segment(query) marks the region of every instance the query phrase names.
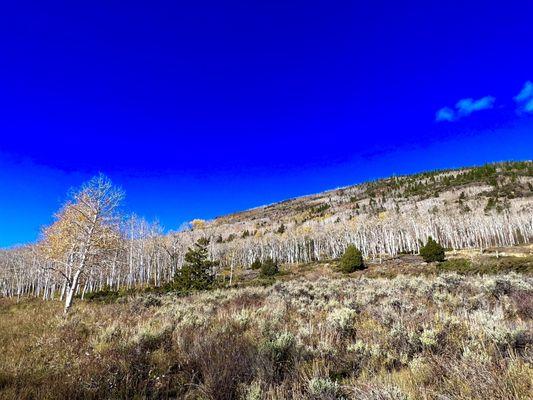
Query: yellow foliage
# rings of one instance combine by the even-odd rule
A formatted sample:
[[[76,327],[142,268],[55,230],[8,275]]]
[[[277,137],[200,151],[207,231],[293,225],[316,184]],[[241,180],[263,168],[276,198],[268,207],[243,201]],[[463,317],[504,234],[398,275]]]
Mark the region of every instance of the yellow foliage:
[[[201,219],[193,219],[191,222],[192,227],[196,230],[197,229],[201,229],[205,228],[206,224],[206,221]]]
[[[83,209],[83,204],[76,204],[68,203],[56,214],[54,223],[43,230],[43,239],[38,245],[39,250],[48,260],[64,261],[81,245],[87,236],[90,222],[89,218],[90,212]],[[92,248],[97,248],[101,250],[117,249],[121,238],[119,233],[113,226],[102,224],[98,224],[94,227],[92,238],[89,243]]]
[[[381,220],[384,220],[388,218],[388,211],[383,211],[378,214],[378,218]]]

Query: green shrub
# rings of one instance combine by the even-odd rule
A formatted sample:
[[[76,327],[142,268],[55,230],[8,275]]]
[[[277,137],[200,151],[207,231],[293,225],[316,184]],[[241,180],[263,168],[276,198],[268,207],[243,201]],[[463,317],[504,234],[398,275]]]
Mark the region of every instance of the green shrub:
[[[361,251],[353,245],[349,245],[346,250],[340,261],[340,270],[345,273],[350,273],[359,270],[364,269],[364,264]]]
[[[445,260],[445,252],[443,247],[438,243],[430,236],[426,244],[420,248],[420,254],[426,263],[432,262],[436,261],[441,262]]]
[[[269,258],[268,259],[264,261],[261,265],[261,275],[265,277],[269,276],[273,276],[277,274],[279,272],[279,268],[277,264],[273,259]]]
[[[456,272],[460,274],[494,274],[510,272],[522,273],[526,274],[533,273],[533,257],[529,256],[530,257],[511,257],[489,258],[474,262],[471,262],[465,259],[458,259],[448,260],[439,264],[437,267],[437,271],[442,272]]]
[[[92,301],[106,303],[112,303],[116,301],[122,294],[118,291],[111,290],[108,286],[102,289],[103,290],[92,292],[86,293],[84,297],[88,301]]]
[[[439,271],[446,272],[444,271],[451,272],[466,273],[472,269],[472,263],[468,260],[460,258],[458,259],[447,260],[441,263],[437,266],[437,270]]]
[[[261,269],[262,265],[262,264],[259,258],[256,258],[252,264],[251,263],[251,267],[254,271],[255,270]]]
[[[260,352],[265,358],[267,370],[269,374],[272,374],[272,378],[276,381],[281,380],[285,374],[291,371],[297,351],[295,336],[289,332],[280,332],[272,335],[263,342],[260,346]]]
[[[320,400],[331,400],[344,398],[342,395],[342,391],[340,386],[337,382],[333,381],[329,378],[319,378],[315,377],[310,380],[308,384],[308,390],[313,399]]]

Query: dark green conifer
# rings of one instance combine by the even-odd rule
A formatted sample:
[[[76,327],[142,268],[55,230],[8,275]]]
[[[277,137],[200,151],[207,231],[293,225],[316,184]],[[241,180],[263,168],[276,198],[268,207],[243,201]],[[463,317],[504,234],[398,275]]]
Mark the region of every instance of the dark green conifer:
[[[420,248],[420,254],[426,263],[437,261],[440,262],[444,261],[445,257],[445,252],[443,247],[438,243],[430,236],[426,244]]]
[[[364,264],[362,254],[360,250],[353,245],[349,245],[346,250],[340,261],[340,268],[342,272],[346,273],[350,273],[359,270],[364,269]]]

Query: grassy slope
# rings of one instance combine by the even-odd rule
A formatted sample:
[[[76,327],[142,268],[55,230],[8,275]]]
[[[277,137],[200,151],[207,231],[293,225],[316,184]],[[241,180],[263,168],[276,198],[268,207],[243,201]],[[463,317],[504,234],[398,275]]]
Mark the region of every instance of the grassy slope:
[[[11,399],[38,398],[206,398],[210,399],[259,398],[331,399],[338,398],[377,399],[436,399],[440,396],[457,399],[499,399],[526,399],[533,389],[533,279],[530,274],[462,275],[439,272],[436,266],[424,266],[412,255],[369,265],[369,269],[346,278],[324,265],[307,265],[288,271],[272,286],[220,290],[184,297],[147,295],[124,297],[111,304],[78,301],[73,314],[64,319],[59,302],[0,300],[0,398]],[[514,265],[532,263],[529,257],[495,259],[490,255],[463,253],[456,256],[474,260],[475,265],[492,265],[488,272]],[[524,256],[531,250],[524,246],[517,255]],[[509,254],[516,249],[499,249]]]

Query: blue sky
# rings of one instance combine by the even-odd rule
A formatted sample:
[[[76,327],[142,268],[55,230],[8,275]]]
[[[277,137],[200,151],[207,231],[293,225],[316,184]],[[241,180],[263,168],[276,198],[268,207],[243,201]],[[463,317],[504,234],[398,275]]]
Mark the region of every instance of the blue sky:
[[[533,59],[533,3],[528,1],[492,2],[470,1],[422,2],[284,1],[114,2],[42,2],[18,1],[4,6],[0,22],[0,247],[33,241],[65,199],[68,189],[103,171],[127,191],[124,210],[159,220],[166,229],[175,229],[191,218],[210,218],[230,212],[389,175],[515,159],[531,159],[533,143]]]

